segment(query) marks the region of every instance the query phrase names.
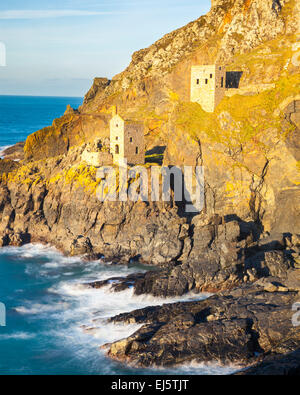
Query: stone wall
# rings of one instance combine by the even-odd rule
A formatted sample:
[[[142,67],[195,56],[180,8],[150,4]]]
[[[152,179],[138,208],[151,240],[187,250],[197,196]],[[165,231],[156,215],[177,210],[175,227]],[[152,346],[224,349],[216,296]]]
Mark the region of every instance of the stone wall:
[[[143,123],[139,122],[129,121],[124,121],[119,115],[115,115],[112,119],[110,125],[110,151],[113,156],[113,160],[116,165],[122,162],[125,158],[129,164],[144,164],[145,160],[144,128]]]
[[[226,70],[224,66],[215,65],[215,93],[214,105],[214,109],[216,108],[223,98],[225,94],[226,84]]]
[[[191,101],[199,103],[205,111],[209,112],[213,112],[224,96],[225,92],[226,78],[226,74],[225,67],[214,65],[204,65],[200,66],[192,66],[191,73]]]
[[[124,120],[118,115],[116,115],[111,119],[110,124],[110,152],[113,156],[113,163],[118,164],[120,160],[123,160],[125,155],[124,134]]]
[[[125,123],[125,131],[124,135],[125,149],[125,156],[129,164],[145,164],[145,154],[144,131],[144,127],[142,123]]]
[[[85,162],[86,162],[87,165],[96,167],[107,166],[112,164],[113,162],[113,157],[110,153],[106,152],[104,152],[98,151],[100,152],[93,151],[91,152],[87,150],[86,150],[82,153],[81,160]]]

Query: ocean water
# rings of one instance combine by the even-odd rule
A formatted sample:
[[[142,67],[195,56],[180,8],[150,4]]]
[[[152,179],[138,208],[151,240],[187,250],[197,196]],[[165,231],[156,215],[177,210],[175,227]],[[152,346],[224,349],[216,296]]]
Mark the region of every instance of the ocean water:
[[[144,267],[117,265],[110,265],[101,261],[86,262],[79,258],[70,258],[62,255],[52,247],[31,244],[21,247],[7,247],[0,249],[0,302],[6,306],[6,326],[0,326],[0,374],[18,374],[22,375],[35,374],[91,374],[95,375],[114,374],[228,374],[238,369],[233,366],[222,367],[214,363],[208,365],[194,363],[174,369],[140,369],[111,361],[99,347],[104,344],[127,337],[138,329],[139,325],[115,325],[107,323],[107,318],[117,314],[152,305],[158,305],[180,300],[200,300],[208,295],[188,295],[184,297],[165,300],[148,296],[135,296],[132,289],[117,293],[111,292],[110,286],[97,290],[89,289],[82,284],[89,282],[146,270]],[[8,146],[25,139],[28,134],[52,123],[52,119],[62,114],[67,104],[77,107],[81,103],[81,99],[61,98],[0,97],[0,146]]]
[[[231,367],[221,368],[215,364],[208,365],[192,364],[174,369],[139,369],[114,362],[108,359],[99,347],[105,343],[124,338],[137,330],[140,325],[115,325],[106,323],[106,319],[116,314],[151,305],[157,305],[172,301],[200,299],[206,295],[189,295],[184,298],[177,298],[165,300],[148,296],[134,296],[132,289],[117,293],[111,292],[109,286],[99,290],[87,289],[83,284],[90,281],[123,275],[142,270],[141,268],[105,264],[101,261],[85,262],[77,258],[66,258],[50,246],[28,245],[21,247],[10,247],[0,250],[0,300],[7,307],[6,327],[0,327],[0,374],[139,374],[200,374],[229,373],[237,368]]]
[[[20,141],[24,141],[28,135],[44,127],[51,125],[54,119],[63,115],[66,109],[66,107],[69,103],[73,108],[77,108],[82,104],[83,98],[53,97],[41,97],[19,96],[0,96],[0,152],[4,149]]]

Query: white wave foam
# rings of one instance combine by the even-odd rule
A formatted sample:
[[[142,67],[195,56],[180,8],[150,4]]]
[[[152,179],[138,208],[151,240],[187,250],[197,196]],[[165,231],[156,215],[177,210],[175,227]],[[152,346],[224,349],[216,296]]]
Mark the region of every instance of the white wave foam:
[[[15,332],[17,333],[7,334],[0,334],[0,341],[3,340],[8,340],[12,339],[21,340],[26,340],[34,338],[36,336],[32,333],[20,332]]]
[[[30,305],[29,301],[28,303],[31,307],[19,306],[14,308],[14,310],[20,314],[33,315],[43,314],[51,312],[53,312],[61,310],[65,310],[69,308],[69,304],[65,303],[53,304],[48,305],[44,304],[34,304]]]
[[[4,151],[9,148],[13,146],[14,145],[8,145],[6,146],[0,146],[0,158],[3,159],[4,155]]]
[[[110,284],[100,289],[92,289],[83,284],[95,280],[106,280],[112,277],[121,277],[138,271],[133,267],[109,265],[100,261],[86,262],[77,257],[73,258],[65,257],[52,247],[38,244],[33,244],[20,247],[9,247],[2,249],[1,253],[18,256],[30,261],[26,270],[41,277],[49,275],[54,271],[61,280],[48,288],[46,298],[40,303],[31,304],[28,300],[14,309],[20,314],[31,315],[38,319],[40,315],[46,317],[54,324],[47,334],[56,340],[63,347],[67,346],[73,350],[77,357],[96,365],[101,364],[101,372],[105,371],[108,374],[114,374],[119,371],[113,363],[104,358],[104,351],[99,351],[99,346],[125,338],[133,334],[141,325],[112,324],[107,322],[107,318],[123,313],[146,307],[181,301],[202,300],[211,294],[189,294],[184,296],[164,299],[146,295],[136,296],[132,288],[117,293],[112,291]],[[149,373],[157,371],[169,374],[229,374],[240,369],[235,366],[221,366],[217,363],[207,364],[194,362],[172,369],[157,369],[149,370]],[[28,339],[32,334],[16,333],[12,335],[2,335]],[[71,276],[79,266],[80,272],[77,278],[66,278],[65,274]],[[42,258],[40,264],[34,263],[34,258]]]
[[[77,332],[73,326],[72,336],[69,330],[59,332],[59,336],[70,342],[74,342],[74,338],[80,339],[87,344],[92,344],[96,347],[128,337],[142,327],[142,324],[115,324],[107,322],[107,319],[115,315],[150,306],[162,305],[168,303],[182,301],[203,300],[211,294],[188,294],[182,297],[176,297],[164,299],[148,295],[142,295],[140,296],[134,295],[134,289],[128,289],[121,292],[112,292],[111,284],[99,289],[87,288],[84,284],[74,281],[63,281],[57,286],[50,289],[49,291],[75,301],[75,308],[70,311],[61,313],[65,319],[70,318],[75,316],[78,323],[77,330],[81,328],[81,333]],[[149,373],[157,371],[168,374],[219,374],[228,375],[240,369],[235,366],[222,366],[217,363],[204,364],[203,363],[192,362],[172,369],[155,368],[149,369]],[[105,280],[111,277],[113,273],[108,267],[106,271],[100,274],[98,280]],[[107,366],[108,374],[114,373],[114,367],[108,362]],[[131,270],[124,267],[123,272],[127,272]],[[105,350],[98,350],[103,356]]]
[[[55,248],[50,246],[51,245],[45,245],[37,243],[31,243],[20,247],[11,247],[13,246],[3,247],[0,251],[0,253],[3,254],[12,255],[18,257],[29,258],[41,256],[46,256],[50,255],[54,253],[60,255],[60,254]]]
[[[116,341],[131,335],[143,325],[136,324],[131,325],[107,323],[107,319],[118,314],[128,312],[133,310],[150,306],[163,305],[163,304],[181,301],[198,300],[206,298],[209,294],[189,294],[182,297],[177,297],[165,299],[146,295],[136,296],[133,289],[128,289],[121,292],[112,292],[110,284],[100,289],[87,288],[84,284],[76,283],[62,282],[58,287],[48,290],[61,295],[65,298],[68,297],[76,303],[76,310],[63,311],[64,319],[72,317],[75,313],[84,332],[92,336],[99,341],[99,345]],[[106,279],[112,276],[109,270],[101,275],[101,279]]]
[[[220,364],[219,362],[210,362],[202,363],[195,361],[193,361],[177,367],[175,372],[173,373],[185,375],[191,374],[212,375],[229,375],[241,369],[241,367],[237,365],[231,364],[225,366]]]
[[[49,259],[56,259],[59,263],[63,263],[67,264],[68,263],[82,262],[81,257],[71,257],[65,256],[58,250],[54,247],[48,244],[31,243],[18,247],[11,246],[3,247],[0,251],[1,254],[11,255],[22,258],[37,258],[41,257]]]

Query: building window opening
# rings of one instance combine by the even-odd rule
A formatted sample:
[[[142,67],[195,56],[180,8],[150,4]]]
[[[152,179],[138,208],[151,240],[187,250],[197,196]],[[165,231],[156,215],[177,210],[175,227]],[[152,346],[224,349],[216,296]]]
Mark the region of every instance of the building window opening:
[[[116,140],[118,140],[118,136],[116,136]]]
[[[115,148],[115,154],[119,154],[119,145],[116,145]]]
[[[130,143],[134,142],[133,141],[133,139],[134,138],[130,137]]]
[[[139,152],[139,148],[137,146],[136,148],[136,154],[140,153]]]
[[[197,85],[201,84],[200,83],[200,81],[201,80],[197,79]]]
[[[205,84],[208,84],[208,79],[205,79]]]
[[[221,88],[223,88],[224,84],[224,77],[221,77]]]
[[[210,74],[210,78],[213,78],[213,74]]]

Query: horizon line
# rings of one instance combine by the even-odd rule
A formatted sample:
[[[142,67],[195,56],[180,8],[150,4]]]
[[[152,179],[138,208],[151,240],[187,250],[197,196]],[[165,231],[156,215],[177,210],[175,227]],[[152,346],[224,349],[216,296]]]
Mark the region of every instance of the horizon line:
[[[50,97],[55,98],[59,97],[68,98],[79,98],[83,99],[85,97],[83,96],[73,96],[55,95],[39,95],[21,94],[0,94],[0,97],[34,97]]]
[[[25,10],[20,9],[18,10],[12,10],[0,11],[0,19],[3,20],[38,19],[54,18],[69,17],[90,16],[111,15],[122,14],[125,12],[115,11],[89,11],[69,9],[38,10]]]

